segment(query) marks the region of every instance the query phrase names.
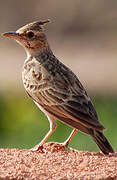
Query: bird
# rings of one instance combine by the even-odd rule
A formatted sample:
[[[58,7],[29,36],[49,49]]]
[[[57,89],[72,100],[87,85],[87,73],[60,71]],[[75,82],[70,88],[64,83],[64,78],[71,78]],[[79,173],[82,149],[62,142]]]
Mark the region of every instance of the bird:
[[[27,54],[27,57],[24,63],[22,73],[22,78],[24,87],[26,91],[29,96],[34,102],[43,112],[47,117],[50,124],[50,128],[48,132],[39,144],[36,145],[33,149],[33,151],[38,151],[44,144],[55,130],[57,126],[56,124],[56,120],[59,120],[64,123],[72,127],[73,129],[71,133],[64,143],[63,143],[67,148],[72,138],[77,131],[80,131],[91,136],[101,151],[106,155],[110,153],[115,153],[112,147],[107,139],[103,134],[104,126],[99,122],[97,113],[92,102],[85,89],[81,83],[78,77],[74,74],[72,70],[61,62],[54,54],[48,42],[44,26],[51,21],[48,19],[44,20],[37,21],[27,24],[20,28],[16,31],[8,32],[4,32],[3,36],[13,39],[19,43],[25,50]]]

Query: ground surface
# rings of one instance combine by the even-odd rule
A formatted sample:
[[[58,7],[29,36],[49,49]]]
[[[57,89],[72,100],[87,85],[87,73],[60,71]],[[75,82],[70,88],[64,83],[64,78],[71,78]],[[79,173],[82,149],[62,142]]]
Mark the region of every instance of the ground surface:
[[[45,153],[39,152],[30,152],[29,150],[9,149],[0,149],[0,180],[3,179],[7,180],[12,179],[26,179],[31,180],[35,179],[40,180],[57,180],[59,179],[64,180],[91,179],[96,179],[94,180],[103,179],[117,179],[117,153],[116,153],[112,155],[106,156],[101,153],[87,152],[80,151],[80,152],[73,150],[69,151],[69,152],[59,145],[51,143],[46,143],[44,147],[45,147],[46,151]]]

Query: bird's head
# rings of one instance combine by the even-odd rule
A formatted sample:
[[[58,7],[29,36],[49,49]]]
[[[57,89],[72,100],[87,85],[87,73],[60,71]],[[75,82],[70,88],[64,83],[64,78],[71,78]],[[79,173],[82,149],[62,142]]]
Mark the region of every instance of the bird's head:
[[[21,45],[25,48],[26,51],[28,51],[28,53],[33,54],[36,52],[38,52],[42,50],[48,46],[47,39],[46,40],[46,35],[45,35],[43,26],[47,23],[51,21],[50,20],[47,20],[43,21],[37,21],[26,25],[22,27],[15,32],[7,32],[2,35],[10,38],[11,38],[15,40]]]

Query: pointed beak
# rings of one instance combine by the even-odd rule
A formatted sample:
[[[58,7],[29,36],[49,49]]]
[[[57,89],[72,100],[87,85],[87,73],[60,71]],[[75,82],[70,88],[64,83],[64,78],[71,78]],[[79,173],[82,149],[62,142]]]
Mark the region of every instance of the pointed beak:
[[[20,36],[19,33],[13,32],[5,32],[7,33],[3,33],[3,36],[17,40],[17,38],[18,40]]]

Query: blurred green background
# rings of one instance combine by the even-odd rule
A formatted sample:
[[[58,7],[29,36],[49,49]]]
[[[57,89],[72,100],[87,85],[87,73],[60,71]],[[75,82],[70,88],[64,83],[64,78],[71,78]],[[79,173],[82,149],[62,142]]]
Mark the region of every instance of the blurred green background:
[[[8,31],[13,31],[30,22],[42,19],[51,19],[52,23],[46,26],[45,33],[47,34],[49,42],[55,54],[61,61],[72,69],[78,76],[86,89],[92,100],[98,113],[100,122],[102,123],[107,130],[105,130],[105,134],[111,143],[114,149],[117,150],[117,119],[116,121],[117,113],[117,73],[117,1],[104,0],[100,1],[89,0],[87,4],[86,0],[60,1],[56,0],[52,1],[49,0],[45,1],[41,0],[35,1],[30,1],[26,0],[16,1],[0,0],[0,16],[2,17],[0,23],[0,29],[1,33]],[[22,148],[20,149],[30,148],[39,143],[49,129],[49,122],[45,116],[28,97],[23,88],[21,77],[22,66],[26,55],[23,49],[13,41],[6,38],[1,37],[0,42],[0,148]],[[88,135],[78,132],[73,138],[70,144],[72,147],[80,150],[99,151],[96,145]],[[63,142],[69,135],[72,129],[72,128],[58,121],[57,122],[58,127],[48,141],[52,141]]]

